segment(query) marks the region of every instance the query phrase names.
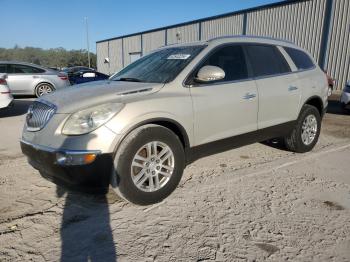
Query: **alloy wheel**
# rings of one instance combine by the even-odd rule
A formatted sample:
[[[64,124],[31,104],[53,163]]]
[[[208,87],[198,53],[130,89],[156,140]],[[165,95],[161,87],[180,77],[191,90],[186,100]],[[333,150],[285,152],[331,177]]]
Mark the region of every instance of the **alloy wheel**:
[[[172,175],[174,170],[175,160],[173,152],[169,146],[162,142],[157,141],[153,141],[144,145],[138,150],[133,159],[131,166],[131,172],[132,180],[138,189],[147,192],[154,192],[160,189],[166,185],[170,179]]]
[[[304,120],[302,126],[302,130],[301,134],[302,142],[306,145],[310,145],[314,140],[316,136],[317,132],[317,127],[318,129],[316,117],[313,115],[308,115]]]
[[[37,93],[39,97],[50,93],[53,91],[52,87],[48,84],[43,84],[39,86],[37,92]]]

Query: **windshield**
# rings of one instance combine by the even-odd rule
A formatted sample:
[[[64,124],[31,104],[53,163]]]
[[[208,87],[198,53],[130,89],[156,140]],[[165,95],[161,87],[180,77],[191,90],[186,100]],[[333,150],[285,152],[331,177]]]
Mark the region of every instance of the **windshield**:
[[[153,83],[166,83],[172,81],[185,67],[188,63],[194,59],[205,46],[195,46],[175,47],[163,49],[152,53],[144,57],[139,59],[111,77],[111,80],[118,81],[150,82]]]

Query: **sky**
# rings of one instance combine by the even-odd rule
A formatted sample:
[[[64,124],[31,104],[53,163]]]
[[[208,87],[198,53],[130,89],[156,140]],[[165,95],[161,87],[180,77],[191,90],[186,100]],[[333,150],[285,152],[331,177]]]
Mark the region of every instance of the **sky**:
[[[85,18],[88,17],[90,51],[95,52],[97,41],[109,38],[156,28],[221,14],[280,1],[279,0],[171,0],[60,0],[0,0],[2,26],[0,28],[0,47],[12,48],[16,45],[23,47],[30,46],[48,49],[49,48],[63,47],[67,49],[87,49]]]

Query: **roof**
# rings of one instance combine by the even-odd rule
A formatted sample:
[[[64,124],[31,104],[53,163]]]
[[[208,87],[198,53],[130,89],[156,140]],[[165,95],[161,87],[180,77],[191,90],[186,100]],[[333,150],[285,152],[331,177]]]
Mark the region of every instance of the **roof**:
[[[142,31],[135,33],[120,36],[106,39],[97,41],[96,43],[98,43],[119,39],[134,36],[142,34],[150,33],[154,32],[173,28],[183,26],[189,25],[191,24],[203,22],[220,18],[228,17],[229,16],[242,14],[255,11],[260,10],[282,6],[292,4],[298,2],[311,1],[309,0],[286,0],[278,2],[255,7],[236,11],[214,16],[204,18],[176,24],[168,26],[156,28],[150,30]]]
[[[42,69],[48,71],[52,71],[52,69],[47,68],[47,67],[31,63],[19,61],[11,60],[13,61],[1,61],[0,59],[0,64],[17,64],[30,66]]]

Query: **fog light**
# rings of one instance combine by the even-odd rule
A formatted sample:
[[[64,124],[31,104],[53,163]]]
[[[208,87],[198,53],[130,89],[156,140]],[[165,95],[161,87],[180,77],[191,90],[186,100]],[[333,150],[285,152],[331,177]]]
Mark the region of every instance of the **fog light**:
[[[57,163],[60,165],[65,165],[69,166],[76,165],[83,165],[92,163],[96,159],[97,153],[79,153],[73,152],[71,153],[65,152],[63,153],[57,153],[56,155]]]

